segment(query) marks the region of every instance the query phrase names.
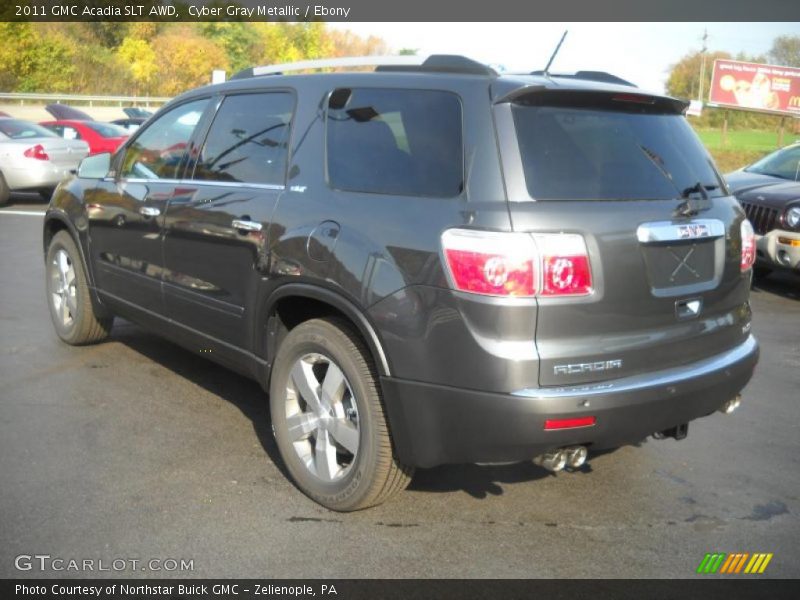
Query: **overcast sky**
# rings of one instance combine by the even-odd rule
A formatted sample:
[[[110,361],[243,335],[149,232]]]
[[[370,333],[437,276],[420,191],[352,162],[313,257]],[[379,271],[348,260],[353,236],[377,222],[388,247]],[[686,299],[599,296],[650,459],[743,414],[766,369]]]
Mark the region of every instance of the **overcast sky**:
[[[443,53],[462,54],[483,62],[502,65],[511,71],[543,69],[565,28],[570,31],[550,71],[572,72],[582,69],[607,71],[629,80],[645,89],[662,92],[669,67],[691,50],[700,50],[704,27],[709,31],[708,47],[710,51],[745,52],[750,55],[767,53],[774,37],[785,34],[800,35],[800,23],[356,23],[330,23],[334,27],[348,29],[363,36],[374,35],[381,37],[396,51],[402,48],[418,48],[420,54]]]

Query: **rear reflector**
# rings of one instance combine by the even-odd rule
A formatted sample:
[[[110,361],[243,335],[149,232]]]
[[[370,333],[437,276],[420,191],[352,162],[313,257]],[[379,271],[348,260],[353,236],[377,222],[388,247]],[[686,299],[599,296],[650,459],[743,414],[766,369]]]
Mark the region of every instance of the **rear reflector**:
[[[784,245],[788,245],[794,247],[800,247],[800,240],[796,239],[792,239],[784,237],[779,237],[778,240],[779,243]]]
[[[584,417],[579,417],[560,419],[549,419],[545,421],[544,428],[546,430],[556,430],[578,428],[592,426],[596,423],[596,416],[586,416]]]
[[[592,294],[592,276],[588,254],[583,236],[576,234],[535,234],[457,229],[450,229],[442,233],[442,247],[453,286],[456,290],[486,295],[520,297],[547,296],[579,296]]]

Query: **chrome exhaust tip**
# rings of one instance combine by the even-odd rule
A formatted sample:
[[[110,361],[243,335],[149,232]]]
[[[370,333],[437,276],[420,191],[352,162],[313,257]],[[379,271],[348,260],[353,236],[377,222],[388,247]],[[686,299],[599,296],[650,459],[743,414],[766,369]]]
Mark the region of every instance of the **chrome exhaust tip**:
[[[584,465],[588,456],[588,449],[584,446],[575,446],[564,449],[566,456],[566,465],[572,469],[577,469]]]
[[[557,472],[563,470],[567,463],[567,455],[566,451],[560,449],[555,451],[546,453],[536,457],[533,460],[534,463],[552,472]]]
[[[741,397],[742,396],[738,395],[732,399],[725,402],[719,410],[722,413],[728,415],[732,414],[741,404]]]

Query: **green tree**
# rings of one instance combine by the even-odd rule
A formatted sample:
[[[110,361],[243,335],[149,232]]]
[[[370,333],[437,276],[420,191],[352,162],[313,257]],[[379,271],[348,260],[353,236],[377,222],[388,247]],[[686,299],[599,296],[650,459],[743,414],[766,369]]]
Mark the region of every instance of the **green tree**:
[[[774,39],[771,49],[769,52],[769,58],[772,63],[777,65],[793,67],[800,67],[800,36],[783,35]]]
[[[236,72],[242,69],[252,66],[259,59],[259,46],[260,38],[258,33],[250,22],[204,22],[197,25],[202,36],[214,41],[224,49],[232,72]]]

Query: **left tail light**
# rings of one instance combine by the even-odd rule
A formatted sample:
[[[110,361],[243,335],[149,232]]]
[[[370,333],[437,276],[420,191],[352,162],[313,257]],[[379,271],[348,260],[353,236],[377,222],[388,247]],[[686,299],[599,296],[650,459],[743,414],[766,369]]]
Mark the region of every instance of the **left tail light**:
[[[741,223],[740,227],[741,237],[741,256],[740,267],[742,272],[746,271],[754,265],[756,257],[756,243],[755,234],[752,225],[748,219],[744,219]]]
[[[592,276],[586,244],[582,236],[575,234],[535,234],[457,229],[450,229],[443,233],[441,239],[447,266],[453,286],[459,291],[494,296],[529,297],[578,296],[592,294]]]
[[[40,144],[37,144],[29,148],[24,151],[24,156],[28,158],[32,158],[38,160],[49,160],[49,155],[45,151],[44,147]]]

